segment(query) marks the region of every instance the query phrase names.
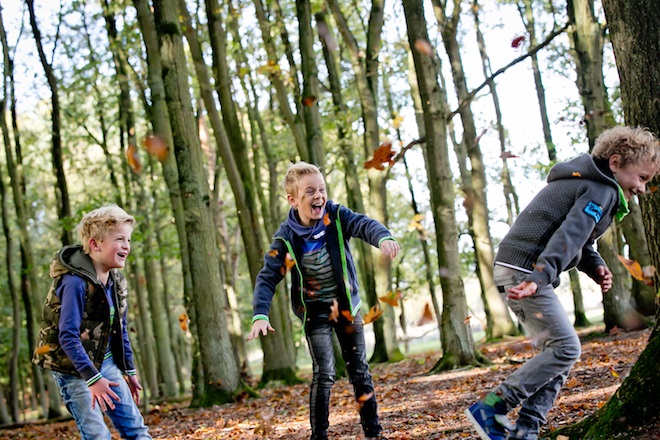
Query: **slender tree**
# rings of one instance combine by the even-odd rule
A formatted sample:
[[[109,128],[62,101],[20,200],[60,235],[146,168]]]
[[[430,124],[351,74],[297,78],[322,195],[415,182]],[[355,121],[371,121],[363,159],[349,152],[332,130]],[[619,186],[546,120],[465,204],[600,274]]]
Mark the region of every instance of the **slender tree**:
[[[435,372],[467,365],[478,365],[483,357],[477,352],[469,327],[466,323],[467,307],[464,286],[460,275],[454,204],[454,192],[447,148],[447,110],[444,105],[437,79],[438,71],[433,57],[414,49],[413,56],[423,110],[427,159],[426,163],[438,251],[438,259],[443,295],[443,304],[441,337],[443,356],[431,370]],[[422,3],[412,0],[402,0],[410,47],[424,47],[429,44],[426,21]]]
[[[602,0],[607,20],[620,79],[624,115],[627,125],[647,127],[655,133],[660,133],[660,123],[657,117],[660,112],[660,76],[655,55],[660,49],[660,10],[654,0],[632,0],[623,2],[614,0]],[[655,324],[647,345],[628,376],[605,406],[575,426],[556,432],[574,439],[609,439],[630,433],[631,427],[642,427],[660,412],[660,382],[656,379],[660,373],[660,312],[656,312]],[[640,204],[652,261],[656,267],[660,267],[660,225],[657,214],[660,207],[660,193],[654,192],[642,197]],[[660,276],[657,272],[654,278],[656,289],[660,282]],[[658,185],[659,180],[657,176],[650,185]]]

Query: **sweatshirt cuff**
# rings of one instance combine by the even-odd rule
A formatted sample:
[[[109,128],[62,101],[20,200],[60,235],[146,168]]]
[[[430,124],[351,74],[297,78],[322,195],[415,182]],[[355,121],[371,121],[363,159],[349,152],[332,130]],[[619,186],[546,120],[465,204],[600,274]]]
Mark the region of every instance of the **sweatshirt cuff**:
[[[97,382],[103,377],[100,372],[88,379],[86,381],[87,386],[90,386]]]
[[[134,369],[130,369],[132,370],[128,370],[124,371],[124,374],[127,376],[133,376],[137,375],[137,371]]]
[[[267,315],[263,314],[256,314],[252,319],[252,323],[253,323],[260,320],[264,320],[268,322],[269,322],[269,318]]]
[[[394,237],[390,236],[388,236],[381,238],[378,242],[379,249],[383,241],[390,240],[395,241],[396,243],[396,239]]]

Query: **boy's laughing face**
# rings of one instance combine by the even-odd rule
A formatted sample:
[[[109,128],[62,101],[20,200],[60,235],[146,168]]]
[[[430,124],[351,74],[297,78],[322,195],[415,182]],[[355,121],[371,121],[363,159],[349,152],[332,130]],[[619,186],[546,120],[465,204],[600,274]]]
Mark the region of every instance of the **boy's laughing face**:
[[[292,207],[297,210],[300,221],[303,226],[311,226],[318,220],[322,219],[327,199],[323,175],[314,173],[305,175],[298,181],[297,195],[287,194],[287,199]]]
[[[133,229],[131,224],[127,223],[122,223],[109,230],[106,236],[102,240],[90,239],[91,257],[98,272],[107,273],[110,269],[117,268],[123,268],[130,251],[130,246],[131,236]]]
[[[656,169],[652,164],[646,163],[630,163],[624,166],[619,165],[620,161],[619,157],[615,154],[610,159],[610,167],[614,175],[617,182],[622,189],[626,200],[630,200],[636,195],[646,192],[646,186],[656,173]]]

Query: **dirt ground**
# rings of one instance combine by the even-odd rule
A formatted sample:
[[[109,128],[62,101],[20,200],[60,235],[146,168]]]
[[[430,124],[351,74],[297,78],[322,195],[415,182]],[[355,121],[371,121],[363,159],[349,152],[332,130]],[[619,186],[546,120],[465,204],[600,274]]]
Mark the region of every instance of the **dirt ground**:
[[[477,439],[463,413],[464,409],[495,386],[536,352],[528,340],[514,339],[506,342],[484,345],[479,348],[494,363],[487,367],[453,371],[435,375],[426,374],[438,359],[437,353],[412,357],[397,363],[376,366],[372,368],[379,404],[379,410],[385,438],[394,440]],[[295,386],[260,390],[262,397],[205,409],[188,409],[185,404],[155,406],[145,417],[154,439],[171,440],[196,439],[276,439],[301,440],[309,438],[308,376],[302,375],[307,383]],[[545,434],[578,421],[594,412],[607,401],[624,379],[646,344],[650,331],[621,332],[605,335],[592,329],[581,333],[583,348],[582,358],[574,367],[541,434]],[[329,436],[334,440],[363,439],[357,413],[357,406],[348,381],[342,378],[334,385],[332,398]],[[10,430],[0,430],[0,439],[64,439],[79,438],[74,422],[29,425]],[[629,438],[640,440],[660,440],[660,418],[631,432]]]

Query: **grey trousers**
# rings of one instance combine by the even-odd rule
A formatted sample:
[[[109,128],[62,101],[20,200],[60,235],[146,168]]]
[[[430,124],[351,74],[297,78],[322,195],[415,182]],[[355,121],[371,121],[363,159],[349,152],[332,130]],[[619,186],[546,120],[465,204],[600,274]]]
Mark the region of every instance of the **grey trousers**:
[[[518,300],[507,299],[508,288],[518,285],[527,277],[526,273],[495,264],[494,279],[504,300],[516,316],[536,346],[541,348],[541,352],[526,362],[494,390],[507,404],[510,410],[522,403],[517,424],[517,433],[512,433],[514,438],[529,439],[536,439],[541,425],[546,422],[546,416],[552,406],[573,365],[580,358],[581,348],[579,338],[557,296],[552,285],[540,286],[534,295]]]

